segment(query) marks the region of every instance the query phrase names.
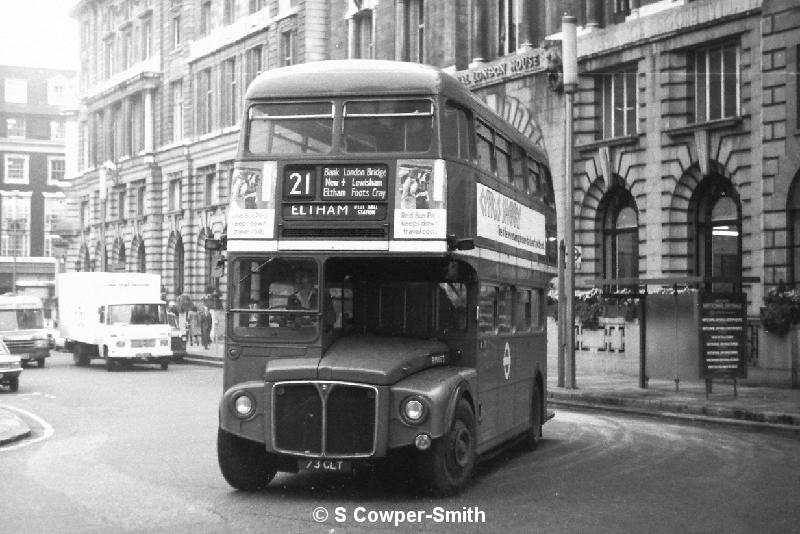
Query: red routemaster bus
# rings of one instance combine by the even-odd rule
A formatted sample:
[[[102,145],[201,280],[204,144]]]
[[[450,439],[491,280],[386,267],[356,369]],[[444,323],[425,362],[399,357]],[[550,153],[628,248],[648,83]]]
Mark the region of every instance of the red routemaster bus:
[[[433,67],[388,61],[350,60],[311,63],[264,72],[249,87],[233,179],[226,237],[228,291],[223,393],[219,411],[218,460],[224,478],[234,487],[251,491],[265,487],[278,471],[318,470],[347,471],[361,464],[377,464],[395,453],[409,459],[433,494],[457,493],[468,483],[477,458],[503,444],[522,439],[533,449],[539,440],[545,416],[546,359],[545,288],[555,273],[555,212],[552,184],[545,153],[494,113],[451,76]]]

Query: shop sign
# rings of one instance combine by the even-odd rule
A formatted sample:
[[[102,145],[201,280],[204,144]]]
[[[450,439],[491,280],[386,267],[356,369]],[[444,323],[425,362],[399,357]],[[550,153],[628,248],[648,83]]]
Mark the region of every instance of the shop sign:
[[[500,83],[526,75],[546,71],[548,64],[546,50],[539,48],[528,51],[500,58],[464,71],[454,72],[455,77],[470,90]]]

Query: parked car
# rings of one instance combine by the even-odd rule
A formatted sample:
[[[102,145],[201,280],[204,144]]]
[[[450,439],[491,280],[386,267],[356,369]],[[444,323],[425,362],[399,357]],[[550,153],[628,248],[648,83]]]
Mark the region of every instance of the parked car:
[[[19,377],[22,371],[21,358],[17,355],[12,355],[5,343],[0,338],[0,385],[8,386],[12,392],[17,392],[19,385]]]
[[[171,346],[173,353],[173,360],[180,360],[187,355],[186,348],[187,338],[185,333],[180,329],[177,315],[172,312],[168,312],[167,316],[171,329]]]

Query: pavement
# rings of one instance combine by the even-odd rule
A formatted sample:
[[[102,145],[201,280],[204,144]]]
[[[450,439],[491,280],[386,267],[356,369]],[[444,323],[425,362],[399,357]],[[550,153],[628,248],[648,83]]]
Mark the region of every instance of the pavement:
[[[639,388],[638,377],[616,374],[577,374],[574,388],[559,387],[554,369],[548,379],[548,409],[560,407],[624,412],[680,420],[698,421],[787,431],[800,434],[800,389],[735,385],[732,380],[716,380],[712,382],[711,392],[707,394],[705,381],[681,381],[677,384],[671,380],[649,380],[646,388]],[[0,396],[0,445],[29,436],[31,431],[25,422],[10,410],[3,408],[3,396]],[[187,355],[181,360],[182,364],[222,367],[223,348],[221,343],[214,343],[207,349],[195,346],[187,347]]]

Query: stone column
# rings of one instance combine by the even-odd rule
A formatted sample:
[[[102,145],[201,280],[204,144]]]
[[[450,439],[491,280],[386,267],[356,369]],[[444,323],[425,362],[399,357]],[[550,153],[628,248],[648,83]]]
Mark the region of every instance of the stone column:
[[[524,0],[518,3],[519,38],[518,49],[528,50],[533,48],[533,24],[531,18],[532,3]]]
[[[152,153],[154,150],[154,124],[153,101],[153,89],[148,89],[144,91],[143,116],[143,121],[144,149],[145,153]]]
[[[586,0],[586,25],[587,29],[597,29],[601,27],[601,20],[602,0]]]
[[[473,7],[473,63],[481,63],[486,62],[489,58],[489,53],[488,49],[489,41],[489,26],[488,22],[489,18],[488,8],[486,0],[474,0]]]
[[[409,61],[408,47],[409,24],[408,15],[407,0],[396,0],[395,11],[395,59],[399,61]]]
[[[356,36],[354,19],[352,15],[351,15],[346,19],[348,36],[347,45],[347,57],[348,59],[356,57],[355,55],[356,51]]]

